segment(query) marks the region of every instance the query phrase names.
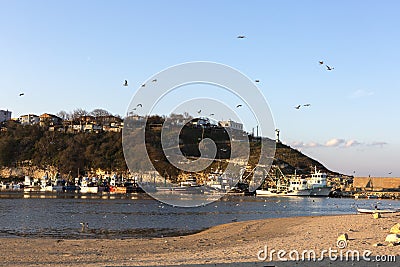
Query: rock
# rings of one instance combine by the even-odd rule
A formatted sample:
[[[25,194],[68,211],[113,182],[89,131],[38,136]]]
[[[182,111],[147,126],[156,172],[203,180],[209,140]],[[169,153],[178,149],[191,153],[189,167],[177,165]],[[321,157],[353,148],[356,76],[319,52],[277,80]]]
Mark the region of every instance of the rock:
[[[399,223],[395,224],[395,225],[391,227],[390,232],[390,233],[395,234],[400,234],[400,223]]]
[[[377,213],[373,213],[373,218],[376,219],[381,218],[381,215],[378,211]]]
[[[391,244],[395,244],[400,243],[400,236],[396,234],[390,234],[386,237],[385,241],[391,243]]]

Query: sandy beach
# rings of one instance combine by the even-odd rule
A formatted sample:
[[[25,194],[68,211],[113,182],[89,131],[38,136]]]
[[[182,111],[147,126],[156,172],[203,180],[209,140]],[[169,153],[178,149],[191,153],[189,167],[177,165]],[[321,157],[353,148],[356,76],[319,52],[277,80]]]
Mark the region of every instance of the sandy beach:
[[[385,238],[394,224],[400,222],[400,214],[384,214],[380,219],[375,219],[369,214],[362,215],[352,215],[285,218],[238,222],[216,226],[196,234],[186,236],[144,239],[108,239],[71,240],[20,238],[0,238],[1,265],[8,266],[156,266],[176,265],[189,266],[362,266],[398,266],[400,251],[400,246],[388,246]],[[352,250],[359,250],[361,257],[364,251],[371,250],[371,256],[384,255],[397,255],[397,263],[379,262],[367,262],[362,259],[358,262],[330,261],[327,254],[323,263],[306,261],[284,262],[277,259],[276,252],[272,258],[273,262],[268,258],[262,261],[267,247],[267,255],[273,250],[295,251],[314,250],[318,258],[322,250],[334,249],[340,251],[337,247],[337,236],[343,233],[348,233],[347,247],[341,251]]]

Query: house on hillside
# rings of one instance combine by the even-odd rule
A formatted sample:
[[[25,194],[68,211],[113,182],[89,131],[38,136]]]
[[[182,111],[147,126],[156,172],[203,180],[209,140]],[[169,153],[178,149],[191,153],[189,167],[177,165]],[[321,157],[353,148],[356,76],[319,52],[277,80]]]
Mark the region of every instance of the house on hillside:
[[[34,114],[28,114],[26,115],[21,115],[18,119],[22,126],[23,125],[35,125],[39,124],[40,120],[39,116],[38,116]]]
[[[229,128],[237,130],[243,131],[243,125],[244,124],[240,123],[230,120],[226,120],[228,121],[219,121],[219,126],[227,128]]]
[[[6,121],[11,120],[11,111],[5,110],[0,110],[0,123]]]
[[[39,116],[39,125],[43,127],[56,126],[62,125],[62,120],[61,118],[57,116],[52,114],[45,113]]]
[[[207,118],[195,118],[190,121],[192,125],[192,126],[199,127],[210,127],[211,125],[210,120]]]

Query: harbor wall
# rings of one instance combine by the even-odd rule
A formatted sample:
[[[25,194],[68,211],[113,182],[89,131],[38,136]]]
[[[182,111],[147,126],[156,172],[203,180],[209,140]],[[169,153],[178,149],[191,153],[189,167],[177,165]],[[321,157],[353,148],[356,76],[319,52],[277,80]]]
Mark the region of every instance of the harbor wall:
[[[356,190],[368,190],[372,191],[393,190],[399,190],[400,192],[400,177],[354,177],[353,182],[353,188]]]

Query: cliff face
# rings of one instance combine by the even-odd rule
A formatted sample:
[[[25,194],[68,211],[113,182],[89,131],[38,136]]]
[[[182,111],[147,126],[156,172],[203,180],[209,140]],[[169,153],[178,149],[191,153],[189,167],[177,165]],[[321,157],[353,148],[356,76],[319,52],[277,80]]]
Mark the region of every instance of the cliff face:
[[[5,179],[12,178],[21,178],[25,176],[26,175],[37,178],[40,178],[46,175],[46,174],[51,177],[55,176],[57,172],[57,169],[53,167],[49,167],[48,170],[41,169],[35,166],[32,166],[28,167],[6,167],[0,168],[0,177]]]

